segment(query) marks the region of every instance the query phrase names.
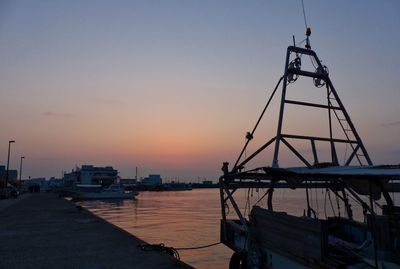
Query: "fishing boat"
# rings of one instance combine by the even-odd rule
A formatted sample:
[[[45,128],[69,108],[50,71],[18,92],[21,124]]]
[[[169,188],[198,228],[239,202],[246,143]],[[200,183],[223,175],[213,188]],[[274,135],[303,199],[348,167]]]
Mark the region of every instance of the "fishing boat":
[[[287,48],[284,73],[276,85],[253,129],[246,134],[246,142],[234,165],[230,168],[228,162],[224,162],[222,168],[223,174],[220,178],[221,228],[221,241],[234,251],[230,263],[230,268],[272,268],[276,269],[295,268],[400,268],[400,208],[393,203],[394,192],[399,192],[400,165],[374,165],[362,141],[329,76],[328,68],[322,64],[316,53],[311,49],[309,38],[312,30],[308,29],[305,47],[300,47],[295,43]],[[308,135],[285,132],[283,127],[285,107],[299,106],[326,112],[327,120],[327,136]],[[263,117],[281,84],[281,92],[278,123],[275,136],[266,140],[251,154],[245,154]],[[295,215],[274,209],[274,190],[280,188],[303,189],[306,203],[303,214]],[[293,90],[295,83],[300,78],[308,78],[324,97],[325,103],[308,102],[288,98],[288,91]],[[241,188],[262,190],[262,197],[246,212],[240,207],[236,195]],[[310,197],[316,188],[325,192],[325,199],[329,199],[331,205],[337,204],[336,213],[330,216],[321,216],[316,208],[315,200]],[[286,146],[286,152],[292,153],[302,165],[297,167],[280,167],[281,146]],[[270,165],[258,166],[254,159],[270,150],[272,161]],[[338,146],[350,152],[342,162],[338,158]],[[295,147],[299,140],[310,148],[306,152]],[[362,219],[355,218],[354,211],[357,207],[353,204],[358,206]],[[325,154],[328,147],[330,154]],[[331,194],[335,202],[331,202]],[[265,201],[264,205],[258,201]]]
[[[113,199],[134,199],[139,193],[132,191],[127,192],[121,185],[117,184],[113,184],[106,187],[102,187],[101,185],[78,185],[78,190],[73,195],[74,200],[92,200]]]

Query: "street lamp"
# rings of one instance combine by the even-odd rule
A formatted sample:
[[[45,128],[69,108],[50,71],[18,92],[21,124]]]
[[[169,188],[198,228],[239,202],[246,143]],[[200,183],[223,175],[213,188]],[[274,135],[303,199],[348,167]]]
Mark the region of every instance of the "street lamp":
[[[7,165],[6,178],[6,189],[8,185],[9,171],[9,165],[10,153],[10,149],[11,143],[15,143],[14,139],[13,141],[12,139],[10,142],[9,140],[8,153]]]
[[[22,156],[20,159],[20,164],[19,179],[20,186],[21,188],[21,184],[22,182],[21,183],[22,171],[22,160],[26,157]]]

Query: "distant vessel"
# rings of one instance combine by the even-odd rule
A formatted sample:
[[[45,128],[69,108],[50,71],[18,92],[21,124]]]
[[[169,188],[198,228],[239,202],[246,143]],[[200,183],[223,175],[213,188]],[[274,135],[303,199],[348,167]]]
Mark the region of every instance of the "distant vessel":
[[[181,191],[192,190],[192,188],[191,184],[176,182],[172,182],[170,183],[165,183],[154,188],[155,191]]]
[[[112,199],[134,199],[139,193],[131,191],[127,193],[124,188],[117,184],[113,184],[109,186],[104,188],[99,185],[77,185],[78,190],[72,195],[72,198],[78,200],[91,200]]]

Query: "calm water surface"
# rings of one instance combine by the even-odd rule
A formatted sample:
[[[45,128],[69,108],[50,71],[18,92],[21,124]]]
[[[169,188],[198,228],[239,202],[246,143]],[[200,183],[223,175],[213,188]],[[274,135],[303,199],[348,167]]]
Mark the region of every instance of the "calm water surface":
[[[198,189],[190,191],[153,192],[141,192],[136,200],[111,201],[85,201],[80,204],[102,218],[118,226],[132,234],[149,243],[156,244],[160,243],[177,248],[199,246],[218,242],[220,237],[219,231],[221,214],[218,189]],[[210,248],[195,250],[183,250],[179,252],[182,260],[196,268],[203,269],[210,268],[227,269],[232,251],[221,244]],[[290,190],[282,189],[274,191],[274,210],[281,211],[300,216],[306,206],[304,190]],[[329,215],[333,215],[332,205],[338,215],[336,200],[332,198],[332,204],[330,202],[323,190],[314,190],[311,194],[311,205],[317,212],[320,218],[324,218],[325,212]],[[236,192],[235,197],[242,210],[248,212],[248,200],[251,205],[261,198],[265,190],[254,190],[250,192],[243,189]],[[357,218],[362,220],[360,208],[353,204],[353,209]],[[261,201],[258,205],[265,206],[265,201]],[[237,218],[232,212],[230,218]],[[340,204],[342,215],[344,206]]]
[[[219,241],[220,213],[219,191],[216,189],[201,189],[189,191],[147,192],[141,192],[138,196],[136,200],[127,200],[115,202],[99,201],[86,201],[79,203],[83,206],[99,216],[147,242],[156,244],[160,243],[177,248],[204,245]],[[197,268],[226,268],[232,253],[230,249],[221,244],[210,248],[195,250],[187,250],[179,252],[181,260]]]

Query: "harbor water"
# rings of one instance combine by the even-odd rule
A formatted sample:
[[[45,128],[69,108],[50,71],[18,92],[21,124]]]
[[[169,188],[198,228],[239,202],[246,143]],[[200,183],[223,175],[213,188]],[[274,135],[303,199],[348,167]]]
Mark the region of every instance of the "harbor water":
[[[177,248],[199,246],[219,241],[220,213],[219,189],[197,189],[190,191],[140,192],[136,200],[110,201],[86,201],[79,203],[84,207],[88,209],[100,217],[112,223],[145,241],[152,244],[156,244],[163,243],[167,246]],[[219,245],[203,249],[179,251],[181,260],[199,269],[206,268],[227,268],[232,251],[220,243]]]
[[[78,203],[97,215],[149,243],[156,244],[162,243],[169,247],[180,248],[196,247],[218,242],[220,237],[220,223],[221,215],[219,195],[219,189],[197,189],[188,191],[141,192],[136,200],[112,201],[85,201]],[[198,269],[212,268],[223,269],[228,268],[229,260],[233,252],[222,244],[202,249],[178,251],[182,260]],[[306,208],[305,190],[299,190],[280,189],[274,192],[274,210],[287,212],[287,213],[301,216]],[[333,198],[331,200],[325,191],[313,189],[309,192],[311,205],[321,218],[332,215],[345,214],[343,204]],[[235,197],[242,211],[247,215],[250,209],[249,205],[253,204],[262,198],[265,190],[251,190],[243,189],[236,192]],[[353,203],[353,209],[356,218],[362,221],[362,214],[359,206]],[[230,207],[229,218],[237,218]],[[265,206],[265,199],[261,199],[259,206]]]

